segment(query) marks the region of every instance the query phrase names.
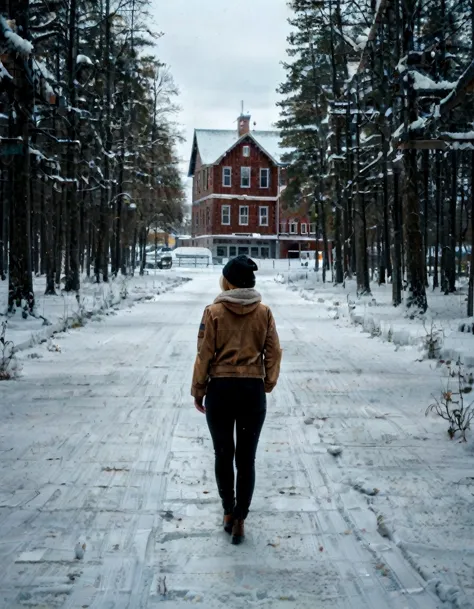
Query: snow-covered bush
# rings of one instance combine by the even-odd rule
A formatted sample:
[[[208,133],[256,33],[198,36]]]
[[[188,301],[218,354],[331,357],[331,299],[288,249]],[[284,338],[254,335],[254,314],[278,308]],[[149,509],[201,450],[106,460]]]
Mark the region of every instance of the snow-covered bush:
[[[474,377],[472,372],[466,373],[460,360],[452,368],[452,363],[449,361],[445,363],[447,370],[447,381],[444,389],[439,397],[434,397],[435,401],[426,409],[426,416],[432,411],[449,423],[448,434],[452,440],[459,430],[462,440],[466,441],[466,433],[470,428],[470,423],[474,418],[474,401],[467,405],[465,403],[465,396],[472,392],[474,384]]]
[[[426,335],[424,339],[424,347],[426,351],[426,355],[428,359],[438,359],[440,355],[443,344],[443,340],[444,336],[442,329],[437,327],[434,322],[431,322],[431,326],[428,330],[424,321],[423,325]]]
[[[0,338],[0,380],[8,380],[14,378],[18,371],[17,363],[14,352],[15,346],[12,341],[6,339],[7,321],[3,321],[1,325]]]
[[[129,297],[128,281],[125,277],[122,281],[120,291],[120,296],[122,300],[126,300]]]

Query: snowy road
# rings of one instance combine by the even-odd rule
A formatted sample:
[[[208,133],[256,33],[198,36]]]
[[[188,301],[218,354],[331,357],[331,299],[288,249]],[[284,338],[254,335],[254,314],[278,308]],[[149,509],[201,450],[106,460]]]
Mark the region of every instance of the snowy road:
[[[245,545],[235,548],[220,528],[221,513],[214,482],[212,450],[204,418],[193,409],[189,389],[197,327],[203,307],[215,294],[218,276],[199,275],[190,283],[112,318],[55,338],[62,351],[50,353],[43,345],[35,350],[43,358],[26,360],[22,380],[0,384],[0,608],[85,609],[187,608],[193,602],[207,609],[257,607],[272,609],[429,609],[444,606],[425,586],[411,547],[399,547],[377,531],[376,513],[412,510],[413,527],[432,527],[430,511],[445,495],[443,472],[429,468],[433,458],[445,451],[432,440],[419,396],[432,393],[438,377],[426,364],[413,364],[415,358],[329,319],[327,308],[309,303],[269,278],[260,284],[266,302],[273,307],[284,349],[283,377],[275,395],[271,397],[257,462],[257,487]],[[443,458],[449,480],[454,467],[457,444],[449,444]],[[436,521],[431,541],[443,548],[443,522]],[[83,561],[74,560],[74,548],[78,539],[87,543]],[[334,458],[326,450],[333,443],[343,446],[343,455]],[[452,562],[462,561],[453,548]]]

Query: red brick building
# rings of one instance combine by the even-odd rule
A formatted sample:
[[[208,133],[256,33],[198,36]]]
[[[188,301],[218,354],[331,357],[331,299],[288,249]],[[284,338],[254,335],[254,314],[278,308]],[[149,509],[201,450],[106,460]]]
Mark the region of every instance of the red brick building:
[[[285,184],[285,166],[281,159],[285,151],[279,147],[280,134],[275,131],[250,131],[250,115],[241,115],[238,119],[238,130],[195,130],[188,177],[193,177],[192,230],[192,239],[186,244],[210,248],[216,258],[226,258],[241,254],[247,254],[256,258],[272,258],[287,257],[289,252],[296,254],[302,250],[315,249],[315,229],[307,217],[281,214],[280,196]]]

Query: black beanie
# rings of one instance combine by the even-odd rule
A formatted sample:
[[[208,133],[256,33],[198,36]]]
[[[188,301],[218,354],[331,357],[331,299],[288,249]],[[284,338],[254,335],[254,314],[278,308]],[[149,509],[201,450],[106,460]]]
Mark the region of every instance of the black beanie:
[[[244,255],[240,255],[228,261],[223,270],[223,275],[229,282],[231,284],[237,288],[254,288],[256,281],[254,271],[258,270],[256,263],[248,257]]]

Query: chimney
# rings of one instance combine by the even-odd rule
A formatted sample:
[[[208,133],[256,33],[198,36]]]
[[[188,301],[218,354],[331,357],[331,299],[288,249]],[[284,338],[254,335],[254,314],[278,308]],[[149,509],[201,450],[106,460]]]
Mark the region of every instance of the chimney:
[[[250,123],[251,117],[249,113],[244,113],[244,100],[241,103],[241,113],[237,120],[238,126],[238,136],[239,138],[246,134],[250,132]]]
[[[250,123],[251,117],[252,116],[248,115],[241,114],[238,119],[238,134],[239,138],[245,134],[249,133],[250,131]]]

